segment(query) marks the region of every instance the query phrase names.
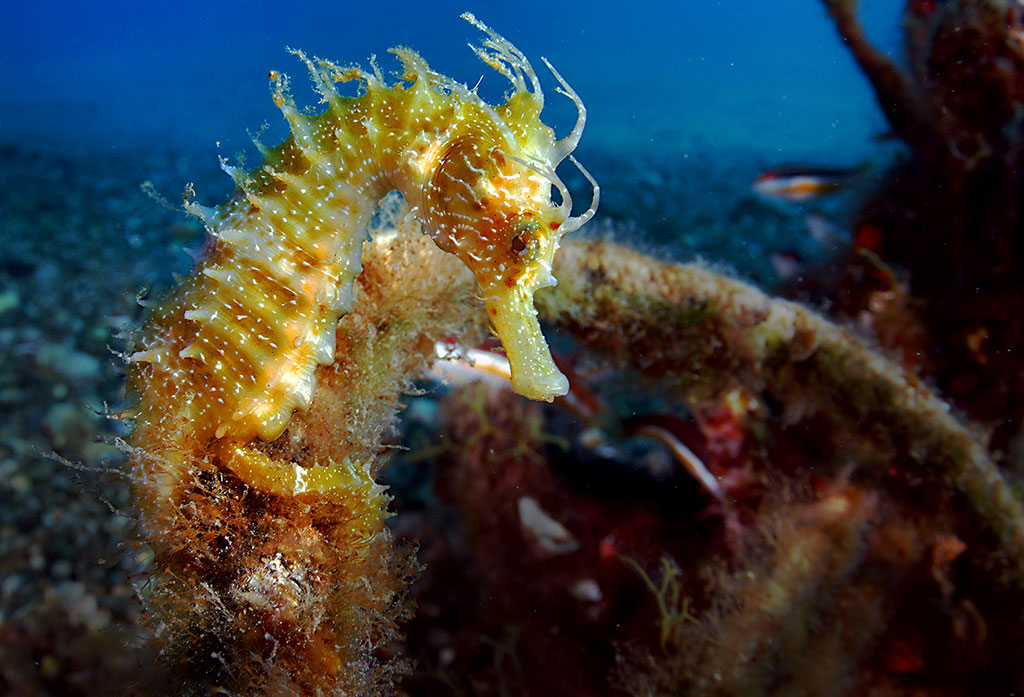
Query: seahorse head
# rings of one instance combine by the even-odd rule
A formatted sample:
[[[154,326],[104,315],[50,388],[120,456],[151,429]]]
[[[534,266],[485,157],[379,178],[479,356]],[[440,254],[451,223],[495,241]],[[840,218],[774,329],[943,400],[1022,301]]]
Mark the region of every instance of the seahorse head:
[[[488,39],[474,52],[511,81],[515,90],[505,105],[492,107],[463,86],[432,73],[427,77],[461,98],[458,112],[436,157],[420,209],[425,226],[441,248],[460,257],[477,279],[491,320],[511,363],[513,388],[524,396],[547,401],[568,391],[568,381],[555,366],[537,320],[532,297],[537,289],[556,284],[550,268],[562,235],[577,229],[594,215],[600,190],[585,169],[579,167],[594,187],[593,205],[582,215],[571,216],[572,198],[555,169],[577,146],[587,115],[580,98],[545,60],[560,85],[559,92],[573,100],[578,109],[578,120],[571,133],[561,140],[539,119],[544,97],[536,74],[520,51],[467,13],[463,17],[487,33]],[[410,66],[422,73],[423,65]],[[551,200],[556,191],[559,201]]]
[[[463,105],[463,114],[457,117],[456,135],[447,141],[427,184],[425,207],[435,241],[446,251],[459,255],[486,289],[532,281],[541,286],[551,285],[550,264],[568,214],[564,208],[551,200],[552,176],[546,156],[556,145],[552,131],[534,115],[527,138],[513,136],[507,124],[495,110],[484,111],[471,102]],[[516,109],[501,108],[507,112],[538,112],[534,94],[526,93],[512,98],[523,104]]]

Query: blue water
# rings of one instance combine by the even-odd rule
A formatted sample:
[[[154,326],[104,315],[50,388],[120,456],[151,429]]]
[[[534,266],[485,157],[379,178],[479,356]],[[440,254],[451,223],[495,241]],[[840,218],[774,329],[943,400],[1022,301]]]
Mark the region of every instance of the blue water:
[[[472,86],[483,75],[482,92],[494,99],[506,89],[500,77],[477,60],[465,45],[480,35],[458,17],[467,8],[515,43],[541,68],[539,56],[547,56],[582,95],[592,116],[585,139],[592,145],[624,150],[636,148],[668,153],[742,146],[777,155],[783,159],[811,156],[842,160],[870,155],[873,137],[886,130],[871,94],[816,0],[640,2],[369,2],[288,2],[148,3],[101,0],[87,3],[12,3],[0,25],[0,143],[17,142],[32,148],[74,152],[151,146],[201,148],[229,153],[248,147],[246,131],[270,122],[269,142],[285,132],[268,96],[266,73],[273,67],[292,74],[299,103],[315,101],[298,61],[284,51],[288,45],[341,62],[365,62],[376,53],[385,72],[395,66],[385,49],[399,44],[414,47],[438,70]],[[878,45],[894,49],[899,22],[891,2],[864,0],[859,11]],[[552,94],[549,120],[562,127],[571,120],[572,110]]]

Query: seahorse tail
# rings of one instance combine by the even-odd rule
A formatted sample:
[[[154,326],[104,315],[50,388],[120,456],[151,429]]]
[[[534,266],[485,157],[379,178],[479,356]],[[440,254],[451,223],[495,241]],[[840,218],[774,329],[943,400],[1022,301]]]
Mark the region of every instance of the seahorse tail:
[[[227,684],[244,691],[313,693],[327,684],[358,692],[377,683],[380,676],[366,664],[367,640],[386,640],[394,630],[404,586],[395,581],[415,573],[415,562],[402,550],[396,550],[384,523],[390,498],[373,479],[373,461],[346,460],[306,466],[275,458],[261,449],[262,441],[242,442],[227,438],[214,440],[210,448],[167,448],[145,451],[136,463],[137,499],[147,512],[143,521],[160,564],[143,588],[144,603],[165,643],[166,664],[181,679],[190,684]]]

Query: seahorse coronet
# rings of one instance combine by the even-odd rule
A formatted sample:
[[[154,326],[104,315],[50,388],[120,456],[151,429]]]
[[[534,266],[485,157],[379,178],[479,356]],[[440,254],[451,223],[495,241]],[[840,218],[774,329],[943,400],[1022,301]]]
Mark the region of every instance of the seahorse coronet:
[[[530,398],[549,401],[568,390],[568,382],[553,362],[533,307],[533,292],[555,282],[550,270],[560,238],[593,216],[600,190],[583,168],[579,168],[595,187],[592,204],[584,214],[571,217],[572,199],[555,170],[577,145],[587,116],[580,98],[545,59],[563,94],[577,105],[579,119],[569,135],[559,141],[539,117],[544,104],[540,80],[520,50],[468,13],[463,17],[485,33],[481,46],[471,46],[477,56],[509,80],[513,89],[505,104],[492,106],[463,84],[433,71],[419,54],[405,47],[390,50],[401,62],[400,80],[388,87],[374,59],[371,72],[292,51],[306,66],[325,107],[318,114],[300,111],[290,94],[288,76],[272,70],[272,99],[290,126],[290,135],[273,149],[255,141],[264,161],[252,170],[220,162],[237,186],[234,195],[216,209],[201,207],[187,189],[185,208],[201,218],[209,236],[193,272],[152,312],[129,359],[131,384],[139,395],[135,441],[146,447],[168,436],[198,444],[212,439],[243,443],[256,438],[272,441],[286,429],[295,409],[308,409],[314,398],[317,367],[334,361],[334,334],[339,318],[353,309],[353,284],[360,271],[367,225],[379,202],[391,190],[399,191],[422,227],[442,250],[457,255],[475,276],[489,317],[511,363],[513,389]],[[356,96],[340,96],[334,84],[352,81],[360,83]],[[551,201],[556,189],[562,201]]]

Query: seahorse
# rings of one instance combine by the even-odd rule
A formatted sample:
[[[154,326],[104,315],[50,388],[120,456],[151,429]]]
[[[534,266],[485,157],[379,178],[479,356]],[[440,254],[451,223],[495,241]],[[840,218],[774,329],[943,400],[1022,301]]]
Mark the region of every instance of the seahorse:
[[[308,409],[314,397],[317,366],[333,362],[338,318],[352,310],[353,281],[359,273],[367,225],[383,195],[397,189],[436,246],[460,258],[476,278],[490,321],[510,360],[513,389],[529,398],[548,401],[567,392],[568,382],[554,363],[532,306],[535,290],[556,283],[550,268],[561,237],[579,228],[594,215],[601,190],[588,172],[572,156],[586,124],[586,110],[579,96],[545,58],[562,94],[574,102],[579,115],[569,134],[560,139],[539,119],[545,100],[537,74],[519,49],[467,12],[462,17],[486,34],[475,54],[510,81],[513,88],[506,104],[492,107],[468,87],[431,70],[418,54],[407,48],[391,49],[405,67],[399,82],[388,87],[375,61],[370,72],[291,51],[306,63],[325,108],[321,113],[301,113],[290,94],[286,75],[271,71],[274,101],[290,126],[290,137],[272,149],[256,141],[264,162],[252,171],[220,163],[236,183],[236,193],[216,210],[200,206],[186,193],[186,208],[203,220],[208,234],[203,255],[192,272],[150,315],[129,358],[129,382],[139,396],[133,445],[149,453],[200,450],[210,441],[221,459],[246,480],[247,442],[275,440],[285,429],[295,409]],[[572,216],[572,197],[555,170],[568,157],[594,187],[590,208]],[[166,496],[177,466],[161,455],[146,464],[147,496]],[[361,88],[358,97],[340,96],[334,84],[353,81]],[[304,472],[307,482],[327,477],[320,471]]]
[[[381,460],[379,436],[403,377],[390,378],[387,395],[369,384],[363,412],[381,414],[366,433],[339,434],[328,449],[303,441],[304,424],[282,438],[298,411],[312,406],[320,376],[325,400],[335,399],[343,375],[361,375],[350,330],[367,318],[352,315],[356,296],[378,304],[367,292],[383,267],[378,244],[364,248],[368,227],[384,196],[395,190],[441,252],[419,253],[406,259],[433,259],[438,284],[449,278],[464,300],[469,292],[446,262],[450,252],[472,272],[487,315],[509,358],[514,389],[531,399],[548,400],[567,391],[567,381],[554,364],[537,320],[533,293],[556,282],[550,270],[560,239],[594,216],[601,189],[572,156],[587,121],[581,98],[546,60],[561,93],[577,106],[576,124],[561,140],[540,118],[545,101],[537,75],[521,51],[468,13],[462,16],[485,34],[474,53],[512,83],[507,103],[492,107],[473,90],[433,70],[410,48],[392,49],[404,68],[389,86],[372,58],[370,71],[292,52],[306,64],[324,106],[318,114],[297,109],[284,74],[270,72],[274,101],[290,125],[290,135],[274,148],[255,141],[263,163],[251,170],[220,163],[237,185],[232,197],[215,209],[202,207],[186,189],[185,208],[202,220],[208,235],[194,270],[147,317],[128,356],[129,386],[138,397],[128,444],[141,531],[154,551],[153,572],[144,592],[170,664],[186,672],[180,679],[268,694],[363,694],[390,678],[377,653],[407,609],[402,593],[415,574],[415,561],[393,546],[386,525],[388,497],[374,479]],[[588,210],[572,216],[572,197],[555,170],[568,157],[594,186]],[[447,331],[464,311],[462,300],[423,314],[438,319],[435,331]],[[354,292],[366,251],[376,266]],[[356,82],[356,96],[341,96],[335,84]],[[330,439],[334,421],[317,437]]]

